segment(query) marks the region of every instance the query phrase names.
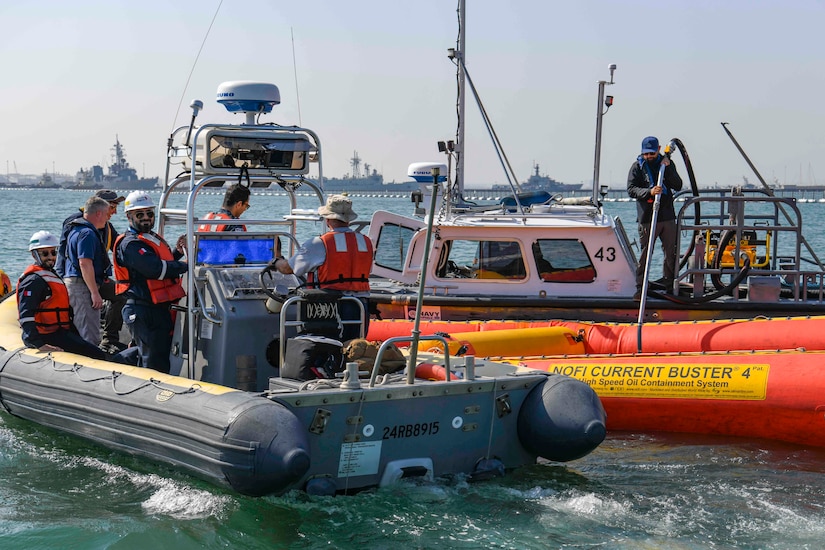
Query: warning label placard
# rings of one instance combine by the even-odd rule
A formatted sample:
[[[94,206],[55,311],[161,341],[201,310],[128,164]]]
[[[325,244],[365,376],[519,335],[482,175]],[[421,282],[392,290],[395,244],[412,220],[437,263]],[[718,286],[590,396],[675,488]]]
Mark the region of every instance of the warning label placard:
[[[568,362],[560,362],[547,369],[551,372],[574,377],[590,385],[602,397],[647,397],[740,400],[765,400],[769,368],[768,364],[683,363],[613,364],[606,362],[601,364]]]
[[[342,444],[338,471],[338,477],[369,475],[374,475],[378,473],[382,443],[381,441],[370,441],[372,442],[348,443]]]

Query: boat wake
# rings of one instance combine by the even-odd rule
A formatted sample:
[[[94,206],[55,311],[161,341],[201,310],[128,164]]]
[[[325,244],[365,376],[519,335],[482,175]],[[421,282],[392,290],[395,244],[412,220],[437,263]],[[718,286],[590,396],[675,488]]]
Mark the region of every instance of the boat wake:
[[[38,431],[22,434],[13,426],[0,426],[0,469],[8,464],[28,463],[27,470],[31,476],[23,476],[19,483],[29,485],[29,489],[21,492],[37,491],[38,472],[59,470],[65,490],[71,491],[131,494],[143,499],[140,505],[146,515],[167,517],[180,520],[197,520],[211,517],[220,519],[225,517],[235,501],[228,495],[217,494],[196,488],[184,482],[155,473],[143,473],[91,456],[87,448],[75,453],[63,447],[61,437],[56,440],[47,433]],[[99,472],[103,476],[88,476],[89,470]],[[78,483],[85,479],[86,484],[78,488]],[[11,493],[6,492],[5,497],[11,498]],[[101,485],[96,488],[88,484]]]
[[[133,486],[139,491],[152,493],[141,503],[141,507],[146,514],[156,516],[164,516],[181,520],[192,520],[213,517],[219,519],[225,517],[234,500],[229,496],[214,494],[204,490],[197,489],[184,483],[153,473],[141,473],[91,457],[80,457],[79,461],[83,466],[100,471],[106,475],[102,481],[108,485],[119,485],[125,482]]]
[[[212,494],[206,491],[194,489],[163,478],[158,477],[157,480],[161,482],[152,496],[141,504],[143,509],[147,514],[168,516],[176,519],[191,520],[209,517],[220,518],[226,516],[234,501],[230,496]]]

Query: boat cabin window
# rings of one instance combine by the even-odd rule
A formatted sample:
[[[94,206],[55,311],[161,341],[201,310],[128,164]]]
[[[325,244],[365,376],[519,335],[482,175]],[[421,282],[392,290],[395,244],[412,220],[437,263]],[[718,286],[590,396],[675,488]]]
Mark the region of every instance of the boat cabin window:
[[[436,273],[437,277],[448,278],[505,279],[518,280],[527,278],[524,258],[518,241],[447,240],[442,248]]]
[[[582,242],[576,239],[539,239],[532,244],[532,249],[537,268],[541,279],[547,282],[570,283],[585,283],[595,281],[596,271]]]
[[[375,254],[374,263],[379,266],[399,272],[403,271],[404,264],[411,241],[417,230],[396,224],[386,223],[381,227],[375,248]]]

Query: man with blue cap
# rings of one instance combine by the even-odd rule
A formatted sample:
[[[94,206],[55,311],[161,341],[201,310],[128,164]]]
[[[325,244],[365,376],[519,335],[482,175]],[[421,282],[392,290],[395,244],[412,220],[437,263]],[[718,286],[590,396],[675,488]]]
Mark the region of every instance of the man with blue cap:
[[[663,277],[661,281],[668,290],[672,288],[675,274],[678,252],[676,248],[677,234],[676,217],[673,200],[674,193],[682,189],[682,180],[669,158],[659,152],[660,147],[657,137],[649,136],[642,140],[641,153],[631,167],[628,176],[627,187],[628,195],[636,200],[638,229],[641,246],[641,253],[636,275],[636,292],[633,300],[640,300],[642,287],[644,281],[654,202],[657,195],[661,194],[656,226],[653,230],[656,238],[660,240],[664,254]],[[661,165],[665,165],[662,186],[657,186],[659,170]]]

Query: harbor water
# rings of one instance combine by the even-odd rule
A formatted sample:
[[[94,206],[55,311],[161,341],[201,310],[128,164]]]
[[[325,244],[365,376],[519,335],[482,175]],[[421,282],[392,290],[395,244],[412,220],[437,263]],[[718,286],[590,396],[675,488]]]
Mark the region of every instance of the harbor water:
[[[295,492],[279,497],[250,498],[231,493],[147,460],[124,455],[0,412],[0,548],[134,549],[269,548],[512,548],[637,549],[820,548],[825,537],[825,451],[766,441],[659,433],[611,433],[595,452],[570,464],[541,463],[490,481],[471,483],[462,478],[441,479],[433,483],[405,483],[344,497],[314,497]],[[90,193],[64,190],[0,190],[0,246],[0,265],[14,281],[29,262],[28,237],[39,229],[59,232],[61,221],[83,203]],[[825,255],[825,233],[815,230],[825,224],[825,203],[800,203],[807,239],[820,256]],[[364,220],[377,208],[405,212],[412,207],[408,197],[353,196],[354,208]],[[250,212],[286,212],[285,196],[255,192]],[[635,240],[635,206],[628,202],[610,202],[606,211],[621,217],[631,239]],[[204,212],[217,208],[222,198],[220,192],[201,199]],[[122,210],[113,221],[118,229],[126,227]]]

